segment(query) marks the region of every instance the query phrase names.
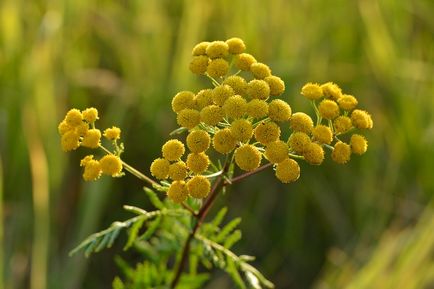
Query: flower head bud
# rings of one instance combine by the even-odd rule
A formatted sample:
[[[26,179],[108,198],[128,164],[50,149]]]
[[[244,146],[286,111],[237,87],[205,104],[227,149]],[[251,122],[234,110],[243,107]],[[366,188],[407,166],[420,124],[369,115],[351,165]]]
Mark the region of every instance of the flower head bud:
[[[211,89],[203,89],[205,90],[200,90],[194,98],[195,108],[199,109],[197,110],[201,110],[205,107],[209,105],[213,104],[212,96],[213,94],[213,90]]]
[[[263,79],[269,76],[271,76],[271,69],[265,64],[257,62],[258,63],[254,63],[250,66],[250,70],[255,78],[258,79]]]
[[[247,171],[251,171],[259,167],[259,166],[261,162],[262,156],[258,149],[254,146],[249,144],[244,144],[235,150],[235,162],[238,166],[241,169]]]
[[[209,159],[208,155],[202,152],[203,153],[191,153],[187,156],[187,160],[186,162],[188,169],[194,173],[199,174],[207,170],[208,167],[210,162]]]
[[[223,108],[216,105],[210,105],[203,108],[200,113],[200,121],[208,125],[214,126],[218,124],[219,122],[223,120],[224,116],[224,113]]]
[[[119,157],[115,156],[116,155],[108,154],[110,155],[106,155],[99,161],[100,163],[101,169],[104,174],[112,176],[116,176],[120,174],[122,170],[122,163]]]
[[[208,57],[204,55],[199,55],[201,56],[193,56],[193,57],[189,65],[189,68],[192,73],[197,74],[204,74],[207,70],[209,59]]]
[[[200,112],[196,110],[192,109],[184,109],[178,113],[177,116],[177,122],[181,127],[185,127],[186,128],[191,129],[197,126],[200,122]]]
[[[206,50],[210,42],[203,41],[205,42],[201,42],[196,45],[195,46],[192,51],[192,54],[193,56],[206,55]]]
[[[251,138],[253,135],[253,128],[251,122],[245,119],[240,119],[233,121],[231,124],[230,130],[233,136],[237,141],[244,142],[248,142]]]
[[[213,146],[216,151],[222,154],[227,154],[234,150],[236,145],[236,140],[232,133],[230,129],[226,128],[224,129],[218,130],[215,134],[213,138]]]
[[[208,45],[206,49],[206,53],[211,59],[218,58],[226,57],[228,54],[229,47],[228,44],[222,41],[213,41]]]
[[[272,101],[271,101],[268,106],[268,110],[270,119],[277,122],[281,122],[288,121],[291,117],[291,112],[292,114],[291,108],[288,103],[280,99],[276,99]]]
[[[259,80],[255,79],[256,80],[253,80],[248,83],[247,92],[248,96],[249,96],[254,99],[258,99],[265,100],[269,98],[270,94],[270,88],[267,82],[263,80]]]
[[[89,161],[94,160],[94,156],[92,155],[88,155],[84,157],[80,162],[80,167],[82,167],[86,166]]]
[[[246,47],[242,39],[234,37],[227,40],[226,39],[226,43],[228,46],[229,53],[234,54],[239,54],[245,51]]]
[[[323,99],[319,105],[318,109],[320,116],[326,119],[331,120],[339,116],[340,110],[339,112],[339,107],[337,103],[335,101],[327,99]]]
[[[356,109],[351,114],[351,119],[353,124],[356,128],[363,129],[371,129],[373,126],[373,122],[371,117],[368,112],[362,110]]]
[[[333,123],[334,124],[335,132],[338,133],[344,133],[348,131],[352,127],[352,123],[350,118],[346,116],[340,116],[336,118]]]
[[[316,83],[308,83],[304,85],[301,91],[301,94],[305,97],[311,100],[317,100],[323,97],[323,91],[320,85]]]
[[[58,131],[60,135],[64,135],[65,133],[74,129],[74,128],[67,124],[65,120],[63,120],[58,126]]]
[[[216,78],[225,76],[228,72],[229,68],[229,64],[225,59],[221,58],[218,58],[211,60],[208,65],[206,71],[211,77]]]
[[[187,168],[186,164],[182,161],[179,161],[169,165],[169,176],[172,180],[177,181],[183,180],[186,178],[187,174]]]
[[[81,124],[75,127],[75,131],[81,136],[85,136],[87,133],[89,129],[89,124],[85,122],[82,122]]]
[[[228,98],[234,95],[234,91],[231,86],[227,85],[221,85],[216,87],[215,87],[212,92],[212,97],[213,101],[216,105],[223,106],[223,105]]]
[[[205,131],[201,130],[195,130],[190,132],[186,139],[186,142],[187,146],[191,152],[198,153],[206,151],[209,148],[210,144],[210,138],[209,134]]]
[[[251,55],[246,53],[242,53],[238,55],[237,54],[237,58],[236,65],[238,69],[245,71],[249,71],[252,64],[257,62],[255,58]]]
[[[83,118],[81,112],[77,109],[72,109],[68,111],[65,117],[65,120],[68,125],[72,127],[75,127],[81,124]]]
[[[306,133],[302,132],[293,132],[290,136],[288,140],[288,144],[294,152],[299,153],[303,153],[311,142],[310,138]]]
[[[279,163],[286,159],[288,156],[289,150],[288,145],[284,142],[280,140],[272,142],[271,142],[267,144],[265,151],[265,155],[268,160],[272,163]]]
[[[177,113],[184,109],[190,109],[194,107],[194,98],[195,96],[193,92],[187,91],[181,91],[176,94],[172,100],[172,110]]]
[[[265,82],[266,81],[270,88],[270,95],[273,96],[278,96],[282,94],[285,90],[285,85],[284,81],[280,78],[276,76],[271,75],[264,78]]]
[[[223,109],[226,115],[230,118],[236,119],[241,117],[245,115],[247,102],[246,101],[243,97],[239,95],[235,95],[228,98],[225,102],[223,106]]]
[[[299,165],[295,160],[288,158],[277,164],[275,174],[278,179],[283,183],[288,183],[296,181],[299,178],[300,174],[300,169]]]
[[[333,161],[337,162],[335,163],[343,164],[347,163],[350,159],[351,153],[351,149],[350,145],[347,144],[339,141],[334,146],[334,148],[331,156],[332,156]]]
[[[188,195],[188,191],[186,185],[184,181],[174,181],[170,186],[167,192],[167,197],[175,203],[181,203],[185,201],[187,199]]]
[[[89,123],[93,123],[94,122],[98,119],[99,119],[98,114],[98,110],[95,108],[91,107],[86,109],[82,112],[83,119]]]
[[[337,100],[339,107],[344,110],[349,111],[353,110],[357,105],[358,103],[357,99],[354,96],[350,95],[343,95],[342,97]]]
[[[162,154],[164,158],[170,161],[175,161],[180,159],[185,152],[185,148],[183,143],[180,141],[176,139],[171,139],[166,142],[162,147]]]
[[[100,162],[96,161],[98,160],[91,160],[87,161],[85,166],[84,167],[83,179],[86,181],[91,181],[96,180],[100,177],[102,172],[101,169]]]
[[[309,134],[313,128],[313,122],[310,116],[302,112],[293,113],[290,119],[290,126],[291,130],[296,131],[303,132],[307,134]]]
[[[168,160],[161,158],[156,158],[152,163],[150,167],[150,171],[152,175],[158,179],[167,179],[169,173],[169,169],[170,163]]]
[[[350,143],[351,149],[353,153],[360,155],[364,154],[367,151],[368,145],[366,138],[363,136],[358,134],[354,134],[351,136]]]
[[[223,84],[229,85],[234,90],[235,94],[241,95],[245,95],[247,90],[247,84],[246,80],[242,77],[237,75],[234,75],[230,76],[223,81]]]
[[[264,145],[266,145],[271,142],[278,140],[281,132],[279,127],[276,123],[272,122],[261,122],[255,129],[255,137],[257,141]]]
[[[318,142],[324,144],[329,144],[331,143],[333,138],[333,134],[331,130],[328,126],[322,125],[317,125],[312,131],[313,138]]]
[[[322,147],[318,144],[312,142],[304,149],[303,154],[304,157],[307,162],[313,165],[319,165],[323,162],[324,158],[324,151]]]
[[[101,135],[101,131],[98,129],[89,129],[83,138],[81,145],[85,147],[92,148],[98,148],[100,144]]]
[[[120,138],[121,131],[120,128],[119,128],[115,126],[110,127],[112,128],[107,128],[104,132],[103,136],[109,140],[116,140]]]
[[[340,87],[336,84],[332,82],[329,82],[322,85],[321,86],[323,93],[325,97],[330,98],[336,101],[342,96],[342,92]]]
[[[79,143],[80,137],[80,135],[74,130],[70,131],[68,131],[64,134],[62,135],[61,140],[61,146],[64,152],[65,151],[66,152],[71,151],[77,149],[80,145],[80,141]]]
[[[187,183],[187,188],[189,193],[191,197],[201,199],[207,197],[211,189],[211,185],[209,180],[205,177],[200,175],[196,175],[191,178]]]
[[[246,110],[248,116],[258,119],[265,117],[268,115],[268,104],[266,101],[258,99],[254,99],[247,103]]]

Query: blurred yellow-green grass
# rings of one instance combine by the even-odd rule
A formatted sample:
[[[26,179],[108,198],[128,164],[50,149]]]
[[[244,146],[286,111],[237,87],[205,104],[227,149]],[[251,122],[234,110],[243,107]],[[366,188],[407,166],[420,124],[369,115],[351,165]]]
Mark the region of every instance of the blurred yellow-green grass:
[[[103,116],[99,125],[106,127],[115,124],[123,128],[127,161],[145,171],[172,129],[176,127],[174,114],[170,110],[170,99],[179,90],[197,90],[205,86],[204,80],[188,72],[188,65],[192,46],[199,41],[221,39],[237,36],[244,39],[250,52],[286,81],[286,96],[294,111],[309,110],[308,103],[298,94],[305,81],[335,81],[347,92],[359,97],[360,105],[372,113],[375,124],[368,136],[370,150],[362,157],[354,157],[348,166],[340,166],[328,161],[321,167],[302,166],[302,176],[297,183],[289,185],[278,184],[270,171],[237,185],[219,200],[219,205],[228,203],[232,216],[241,215],[244,241],[235,249],[239,252],[258,256],[255,265],[281,288],[434,288],[434,248],[432,203],[434,186],[434,2],[429,0],[374,0],[298,1],[292,0],[252,1],[146,0],[112,1],[105,0],[45,1],[2,0],[0,4],[0,161],[1,231],[0,288],[109,288],[114,277],[119,271],[112,259],[118,253],[131,262],[138,261],[139,256],[122,252],[120,246],[86,259],[82,256],[68,257],[67,252],[86,236],[125,216],[121,205],[125,203],[146,207],[148,203],[139,182],[129,175],[119,180],[105,179],[95,183],[83,183],[78,161],[87,151],[65,154],[60,150],[57,124],[69,108],[97,107]],[[216,272],[206,288],[233,288],[226,275]]]

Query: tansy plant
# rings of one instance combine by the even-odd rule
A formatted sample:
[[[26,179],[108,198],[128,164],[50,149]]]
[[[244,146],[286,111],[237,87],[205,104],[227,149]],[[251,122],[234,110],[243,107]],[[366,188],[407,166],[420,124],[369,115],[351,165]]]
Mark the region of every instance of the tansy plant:
[[[230,275],[239,288],[274,288],[273,284],[249,263],[254,257],[234,254],[230,249],[241,237],[241,232],[236,228],[241,219],[235,219],[221,226],[227,209],[222,208],[212,220],[207,220],[207,216],[217,196],[229,186],[265,169],[273,169],[277,179],[284,183],[295,182],[300,176],[299,160],[314,165],[321,165],[328,150],[333,161],[343,165],[348,162],[352,154],[362,155],[367,149],[367,142],[361,131],[372,128],[373,124],[371,117],[366,111],[357,109],[358,101],[354,96],[342,92],[338,85],[330,82],[324,84],[308,83],[302,87],[301,93],[312,105],[315,115],[315,122],[308,114],[301,112],[292,113],[290,105],[281,97],[285,90],[285,85],[281,78],[272,74],[270,67],[257,61],[253,56],[245,52],[245,44],[240,38],[232,38],[226,41],[201,42],[193,48],[189,69],[195,74],[205,76],[210,80],[211,86],[196,93],[182,90],[173,97],[171,105],[180,127],[171,133],[172,137],[162,147],[161,156],[155,159],[150,166],[151,177],[133,168],[120,158],[124,148],[120,142],[121,130],[116,127],[106,128],[102,134],[95,124],[98,119],[98,112],[94,107],[83,110],[71,109],[59,126],[63,151],[71,151],[81,147],[99,150],[103,157],[89,155],[82,159],[80,164],[84,169],[83,178],[87,181],[97,180],[102,174],[120,178],[126,170],[146,183],[145,191],[156,210],[150,211],[131,206],[123,206],[135,216],[125,221],[113,223],[108,229],[92,235],[80,244],[71,254],[83,249],[86,256],[112,245],[121,230],[127,230],[128,235],[125,250],[133,246],[143,254],[145,261],[131,268],[121,259],[116,259],[126,275],[123,281],[117,276],[113,282],[113,288],[200,288],[209,277],[205,269],[220,268]],[[281,139],[281,129],[289,129],[291,133],[289,139]],[[102,144],[102,137],[109,143],[110,147]],[[161,192],[160,197],[155,191]]]

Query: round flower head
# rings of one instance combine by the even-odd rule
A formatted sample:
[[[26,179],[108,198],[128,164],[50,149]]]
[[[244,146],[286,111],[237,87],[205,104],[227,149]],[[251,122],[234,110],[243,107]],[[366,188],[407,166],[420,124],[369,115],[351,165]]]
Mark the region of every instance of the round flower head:
[[[339,107],[344,110],[349,111],[353,110],[357,105],[358,103],[357,99],[354,96],[350,95],[343,95],[342,97],[337,100]]]
[[[311,100],[317,100],[323,97],[323,91],[320,85],[316,83],[308,83],[304,85],[301,91],[301,94],[305,97]]]
[[[202,152],[203,153],[190,153],[187,158],[186,164],[187,164],[188,169],[194,173],[199,174],[207,170],[208,167],[210,162],[209,158],[206,154]]]
[[[278,179],[283,183],[288,183],[296,181],[299,178],[300,174],[300,168],[298,164],[295,160],[288,158],[277,164],[275,174]]]
[[[281,122],[288,121],[290,118],[292,113],[291,108],[288,103],[280,99],[276,99],[272,101],[271,101],[268,106],[268,111],[270,119],[277,122]]]
[[[156,158],[152,163],[150,167],[150,171],[152,175],[158,179],[167,179],[169,173],[169,169],[170,163],[168,160],[161,158]]]
[[[176,139],[171,139],[166,142],[162,147],[162,154],[164,158],[170,161],[175,161],[181,158],[184,153],[185,153],[185,149],[184,144],[180,141]]]
[[[103,136],[109,140],[116,140],[120,138],[121,131],[119,127],[114,126],[110,128],[107,128],[104,132]]]
[[[347,144],[339,141],[334,146],[334,148],[331,156],[332,156],[333,161],[337,162],[335,163],[343,164],[347,163],[350,159],[351,153],[351,149],[350,145]]]
[[[245,95],[246,93],[247,88],[247,84],[246,80],[242,77],[237,75],[233,75],[231,76],[230,76],[223,81],[223,84],[229,85],[234,90],[235,94],[241,95]]]
[[[174,181],[170,186],[167,192],[167,197],[175,203],[181,203],[185,201],[187,199],[188,195],[188,191],[186,185],[184,181]]]
[[[255,79],[256,80],[253,80],[248,83],[247,92],[248,96],[249,96],[254,99],[258,99],[265,100],[269,98],[270,94],[270,88],[267,82],[263,80],[259,80]]]
[[[97,180],[101,175],[101,168],[100,163],[96,160],[89,160],[84,167],[83,179],[86,181],[90,181]]]
[[[172,110],[177,113],[184,109],[189,109],[194,107],[194,98],[195,96],[193,92],[187,91],[183,91],[179,92],[173,97],[171,105],[172,106]]]
[[[288,144],[294,152],[299,153],[303,153],[311,142],[310,138],[306,133],[302,132],[295,132],[290,135],[290,136],[288,140]]]
[[[246,47],[242,39],[234,37],[227,40],[226,41],[227,46],[228,44],[228,49],[229,53],[234,54],[239,54],[245,51]]]
[[[112,176],[116,176],[120,174],[122,170],[122,163],[119,157],[109,154],[110,155],[105,155],[100,161],[100,163],[101,169],[104,174]]]
[[[254,146],[252,145],[246,144],[241,146],[235,150],[235,162],[238,166],[241,169],[247,171],[251,171],[259,167],[261,160],[262,156],[258,149]]]
[[[286,159],[288,156],[289,149],[287,144],[280,140],[279,141],[271,142],[267,144],[265,151],[265,155],[268,160],[272,163],[279,163]]]
[[[208,65],[206,71],[211,77],[216,78],[225,76],[228,72],[229,68],[229,63],[225,60],[222,58],[218,58],[211,60]]]
[[[82,112],[83,119],[89,123],[93,123],[94,122],[98,119],[99,119],[98,114],[98,112],[96,108],[91,107],[86,109]]]
[[[82,116],[81,112],[77,109],[72,109],[68,111],[65,117],[65,120],[68,125],[72,127],[75,127],[81,124],[83,119]]]
[[[58,126],[58,131],[60,135],[64,135],[65,133],[74,129],[74,128],[68,125],[64,119]]]
[[[169,173],[168,173],[170,178],[175,181],[183,180],[186,178],[187,174],[187,168],[186,164],[182,161],[178,161],[178,162],[171,164],[170,163],[169,169]]]
[[[206,50],[210,42],[206,42],[201,42],[196,45],[195,46],[192,51],[192,54],[193,56],[206,55]]]
[[[285,85],[284,81],[280,78],[276,76],[271,75],[264,78],[264,79],[268,84],[270,88],[270,95],[273,96],[278,96],[282,94],[285,90]]]
[[[271,69],[265,64],[257,62],[258,63],[254,63],[250,66],[250,70],[255,78],[258,79],[263,79],[269,76],[271,76]]]
[[[352,127],[352,123],[350,118],[346,116],[340,116],[336,118],[333,123],[334,124],[335,132],[338,133],[344,133],[348,131]]]
[[[92,160],[94,160],[94,156],[92,155],[88,155],[84,157],[80,162],[80,167],[83,167],[87,165],[87,163],[88,163]]]
[[[205,90],[200,90],[194,98],[195,108],[201,110],[205,107],[209,105],[213,104],[212,96],[213,92],[213,90],[211,89],[203,89]]]
[[[205,177],[200,175],[199,175],[192,177],[187,183],[187,188],[189,193],[191,197],[201,199],[206,197],[209,193],[211,189],[211,185],[209,180]]]
[[[334,100],[338,100],[342,95],[342,93],[341,89],[337,84],[330,82],[329,82],[322,85],[321,86],[323,93],[325,97],[330,98]]]
[[[368,144],[366,138],[363,136],[358,134],[354,134],[351,136],[350,143],[351,149],[353,153],[361,155],[365,153],[367,150]]]
[[[206,151],[209,148],[210,144],[210,138],[209,134],[205,131],[201,130],[195,130],[190,132],[186,139],[186,142],[187,146],[191,152],[197,153]]]
[[[236,146],[236,140],[231,131],[228,127],[224,129],[218,130],[215,134],[213,138],[213,146],[216,151],[222,154],[227,154],[234,150]]]
[[[99,129],[89,129],[86,134],[83,138],[81,145],[85,147],[94,148],[98,148],[100,144],[101,133]]]
[[[254,99],[247,103],[246,110],[248,116],[258,119],[265,117],[268,115],[268,104],[266,101],[258,99]]]
[[[207,70],[209,59],[208,57],[204,55],[199,55],[201,56],[193,56],[193,57],[189,65],[189,68],[192,73],[197,74],[204,74]]]
[[[64,152],[65,151],[66,152],[71,151],[77,149],[80,145],[80,141],[79,143],[80,137],[80,135],[76,132],[73,129],[72,131],[68,131],[64,134],[62,135],[61,140],[61,146]]]
[[[196,110],[192,109],[184,109],[177,114],[177,122],[181,127],[185,127],[186,128],[191,129],[197,126],[200,122],[200,112]]]
[[[215,87],[212,91],[212,97],[213,101],[216,105],[223,106],[223,105],[228,98],[234,95],[234,91],[231,86],[227,85],[222,85]]]
[[[238,69],[245,71],[249,71],[252,64],[257,62],[255,58],[251,55],[246,53],[242,53],[237,56],[237,58],[236,65]]]
[[[246,101],[243,97],[239,95],[235,95],[228,98],[225,102],[223,106],[223,109],[226,115],[231,118],[236,119],[241,117],[245,115],[247,102]]]
[[[362,110],[356,109],[351,114],[351,119],[353,124],[356,128],[363,129],[371,129],[373,126],[373,122],[371,116],[367,112]]]
[[[279,127],[276,123],[272,122],[261,122],[255,129],[255,137],[257,141],[264,145],[265,145],[271,142],[278,140],[281,132]]]
[[[308,134],[310,133],[313,128],[313,122],[310,116],[302,112],[297,112],[292,115],[290,119],[290,126],[291,130],[296,131],[304,132]]]
[[[75,131],[81,136],[82,136],[86,135],[89,129],[89,124],[85,122],[82,122],[81,124],[75,127]]]
[[[335,101],[327,99],[323,99],[319,105],[318,109],[320,116],[326,119],[331,120],[339,116],[340,110],[339,112],[339,107],[337,103]]]
[[[318,165],[322,163],[324,159],[324,151],[322,147],[319,144],[311,142],[308,146],[304,149],[303,154],[304,157],[307,162],[313,165]]]
[[[233,121],[231,124],[230,130],[233,136],[237,141],[244,142],[248,142],[251,138],[253,135],[253,128],[251,122],[245,119],[240,119]]]
[[[206,54],[211,58],[217,58],[226,57],[228,54],[229,47],[228,44],[222,41],[213,41],[207,46],[206,50]]]
[[[222,108],[216,105],[210,105],[203,108],[200,113],[200,121],[208,125],[214,126],[218,124],[219,122],[223,120],[224,116],[224,112]]]
[[[331,130],[328,126],[322,125],[318,125],[312,130],[312,134],[314,138],[314,139],[320,143],[325,144],[329,144],[331,143],[333,138],[333,134]]]

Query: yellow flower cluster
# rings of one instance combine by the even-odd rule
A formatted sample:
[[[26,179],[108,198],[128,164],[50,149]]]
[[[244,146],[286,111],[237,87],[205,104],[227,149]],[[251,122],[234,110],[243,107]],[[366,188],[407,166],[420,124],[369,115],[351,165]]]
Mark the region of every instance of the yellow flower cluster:
[[[93,108],[88,108],[82,111],[76,109],[72,109],[68,111],[65,117],[59,125],[58,130],[61,137],[61,147],[66,152],[75,150],[81,146],[89,148],[99,148],[101,144],[101,131],[95,127],[95,121],[99,119],[97,109]],[[122,172],[122,162],[118,155],[111,154],[107,154],[99,160],[94,159],[94,155],[88,155],[81,160],[80,166],[84,167],[83,179],[87,181],[96,180],[103,174],[109,175],[115,177],[120,176]],[[105,130],[103,135],[107,139],[113,141],[116,147],[118,146],[116,141],[120,138],[121,130],[114,126]]]

